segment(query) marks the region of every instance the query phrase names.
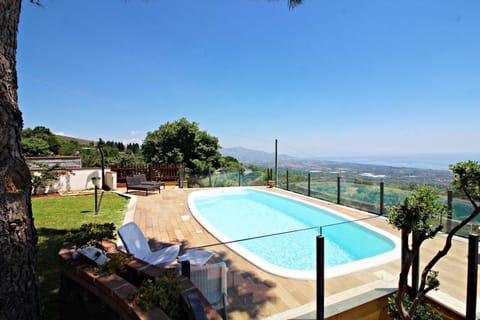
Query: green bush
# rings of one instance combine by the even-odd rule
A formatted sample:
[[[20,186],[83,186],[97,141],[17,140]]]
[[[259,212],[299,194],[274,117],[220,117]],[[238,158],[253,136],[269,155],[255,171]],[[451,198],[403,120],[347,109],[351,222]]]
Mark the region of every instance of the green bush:
[[[435,308],[430,305],[426,304],[427,305],[419,305],[415,311],[415,313],[412,319],[415,320],[442,320],[442,316]],[[388,298],[388,304],[387,311],[388,315],[394,319],[401,319],[398,309],[395,302],[396,293],[392,297]],[[403,305],[408,309],[412,303],[408,296],[405,296]]]
[[[133,260],[133,255],[130,254],[120,253],[107,256],[110,259],[103,264],[98,266],[94,270],[96,274],[104,276],[108,276],[113,274],[117,274],[121,276],[127,272],[126,266]]]
[[[74,229],[68,232],[65,236],[65,240],[76,244],[78,248],[85,246],[96,246],[97,242],[105,239],[112,240],[116,238],[115,231],[116,229],[114,223],[95,224],[97,223],[87,223],[89,224],[84,224],[78,229]]]
[[[65,167],[57,165],[51,166],[47,164],[42,163],[38,162],[33,163],[41,168],[39,174],[32,174],[32,190],[33,194],[39,194],[42,188],[46,188],[52,183],[58,180],[59,174],[58,170],[65,170]]]
[[[164,276],[156,278],[155,280],[146,280],[129,296],[129,300],[135,305],[137,305],[144,310],[147,311],[156,306],[160,307],[171,319],[186,319],[186,312],[181,301],[181,297],[182,287],[180,277],[174,270],[168,270]]]

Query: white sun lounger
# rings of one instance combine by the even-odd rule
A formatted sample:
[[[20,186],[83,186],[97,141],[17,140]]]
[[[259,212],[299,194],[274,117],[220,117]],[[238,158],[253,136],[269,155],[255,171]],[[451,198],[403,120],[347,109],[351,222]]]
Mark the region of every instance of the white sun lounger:
[[[140,229],[137,224],[133,222],[129,222],[118,229],[118,233],[128,253],[133,254],[136,258],[153,265],[164,266],[174,261],[179,253],[180,247],[177,245],[173,245],[156,251],[152,251],[143,233]]]

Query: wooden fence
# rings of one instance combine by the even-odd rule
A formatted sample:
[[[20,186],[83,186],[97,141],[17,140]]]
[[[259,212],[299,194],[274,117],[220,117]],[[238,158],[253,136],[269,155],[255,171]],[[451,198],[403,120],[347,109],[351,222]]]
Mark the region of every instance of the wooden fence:
[[[160,181],[178,181],[182,176],[182,180],[185,179],[185,175],[186,163],[180,164],[171,164],[167,165],[159,164],[139,165],[121,166],[111,165],[111,171],[117,172],[117,183],[126,183],[126,177],[135,175],[140,174],[146,174],[147,180]]]

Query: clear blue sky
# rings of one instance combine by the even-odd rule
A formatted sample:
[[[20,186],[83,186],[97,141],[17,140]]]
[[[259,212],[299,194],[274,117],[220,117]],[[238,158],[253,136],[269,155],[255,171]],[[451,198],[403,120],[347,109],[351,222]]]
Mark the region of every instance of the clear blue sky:
[[[479,152],[480,121],[480,2],[476,0],[465,1],[409,0],[307,0],[294,10],[288,10],[287,0],[176,0],[102,0],[76,1],[42,0],[44,7],[38,8],[24,0],[19,29],[17,62],[20,107],[23,112],[25,127],[46,126],[56,133],[95,140],[141,141],[149,131],[157,130],[160,125],[183,117],[199,123],[199,128],[217,137],[223,147],[242,147],[273,152],[275,138],[279,143],[279,152],[299,156],[349,156]]]

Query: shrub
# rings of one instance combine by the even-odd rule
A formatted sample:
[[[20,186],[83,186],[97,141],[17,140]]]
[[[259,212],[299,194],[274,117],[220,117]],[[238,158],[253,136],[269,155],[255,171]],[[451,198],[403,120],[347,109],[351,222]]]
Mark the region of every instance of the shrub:
[[[65,240],[76,244],[78,248],[85,246],[96,246],[96,243],[105,239],[111,240],[115,239],[115,225],[112,223],[97,224],[95,223],[87,223],[89,224],[84,224],[78,229],[74,229],[69,232],[65,236]]]
[[[38,175],[36,174],[32,174],[32,192],[36,195],[41,193],[42,189],[46,188],[52,183],[58,180],[59,174],[58,170],[65,170],[65,167],[57,165],[51,166],[47,164],[42,163],[38,162],[34,162],[34,164],[40,167],[40,171]]]
[[[116,254],[108,255],[109,260],[103,264],[96,267],[95,269],[95,273],[100,275],[107,276],[114,274],[120,275],[125,274],[127,270],[126,267],[133,259],[133,255],[122,253],[121,252]]]
[[[419,305],[415,311],[415,313],[412,319],[417,320],[442,320],[442,317],[440,313],[430,305],[426,304],[427,305]],[[388,315],[394,319],[401,319],[395,300],[395,296],[388,298],[388,304],[387,311]],[[412,304],[412,303],[409,297],[405,295],[403,304],[408,310]]]
[[[174,270],[167,270],[164,276],[156,278],[155,280],[146,280],[129,296],[129,300],[135,305],[137,305],[144,310],[147,311],[156,306],[160,307],[171,319],[186,319],[186,312],[181,301],[181,297],[182,287],[179,274],[178,276]]]

